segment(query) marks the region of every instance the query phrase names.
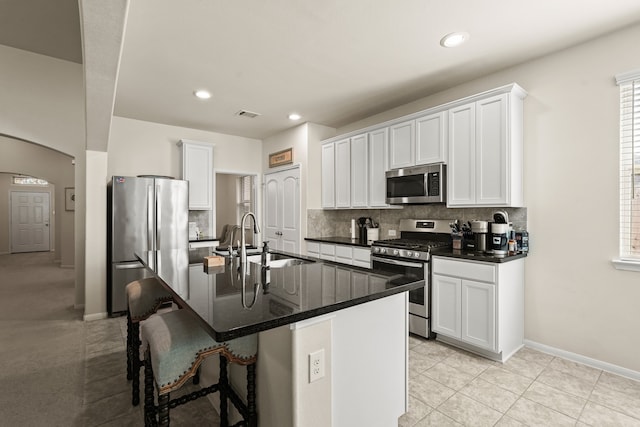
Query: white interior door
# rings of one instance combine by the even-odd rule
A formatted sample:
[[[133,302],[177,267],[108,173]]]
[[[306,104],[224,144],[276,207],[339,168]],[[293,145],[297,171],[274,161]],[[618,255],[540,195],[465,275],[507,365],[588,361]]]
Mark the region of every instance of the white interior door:
[[[265,185],[264,198],[264,240],[268,240],[271,248],[299,254],[300,246],[300,237],[299,174],[299,166],[286,170],[265,174],[264,181]]]
[[[50,195],[46,192],[33,192],[11,191],[11,253],[25,252],[50,251]]]

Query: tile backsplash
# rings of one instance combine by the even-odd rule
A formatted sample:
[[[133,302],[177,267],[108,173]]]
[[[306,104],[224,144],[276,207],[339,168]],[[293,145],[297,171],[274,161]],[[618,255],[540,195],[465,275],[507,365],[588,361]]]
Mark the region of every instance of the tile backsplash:
[[[337,236],[346,237],[350,236],[350,229],[351,219],[356,219],[360,217],[371,217],[374,222],[379,223],[380,229],[380,239],[395,238],[388,235],[389,230],[398,230],[400,219],[443,219],[452,220],[457,219],[463,222],[474,220],[480,220],[493,221],[493,212],[500,210],[507,212],[509,219],[513,224],[513,230],[527,230],[527,208],[462,208],[450,209],[443,205],[437,204],[428,205],[407,205],[397,209],[349,209],[333,210],[313,209],[307,210],[307,232],[306,237],[330,237]]]
[[[215,236],[215,232],[213,230],[209,230],[209,218],[212,212],[208,210],[190,210],[188,217],[190,222],[195,222],[200,231],[202,236]]]

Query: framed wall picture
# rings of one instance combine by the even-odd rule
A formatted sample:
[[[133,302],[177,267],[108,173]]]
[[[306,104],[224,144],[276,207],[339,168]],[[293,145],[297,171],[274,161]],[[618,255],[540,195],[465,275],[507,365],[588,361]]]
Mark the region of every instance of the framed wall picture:
[[[269,166],[270,168],[289,164],[293,163],[292,147],[269,155]]]
[[[75,189],[72,187],[66,187],[65,190],[65,210],[68,211],[75,211]]]

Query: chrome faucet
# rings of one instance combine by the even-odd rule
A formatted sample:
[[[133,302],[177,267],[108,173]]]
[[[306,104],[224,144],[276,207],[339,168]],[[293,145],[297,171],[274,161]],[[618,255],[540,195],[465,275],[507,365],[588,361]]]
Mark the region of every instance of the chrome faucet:
[[[254,228],[253,229],[254,234],[258,234],[260,232],[255,215],[251,212],[248,212],[243,215],[241,222],[241,234],[240,261],[242,266],[245,266],[247,261],[246,245],[245,228],[245,221],[248,216],[251,216],[253,219]]]

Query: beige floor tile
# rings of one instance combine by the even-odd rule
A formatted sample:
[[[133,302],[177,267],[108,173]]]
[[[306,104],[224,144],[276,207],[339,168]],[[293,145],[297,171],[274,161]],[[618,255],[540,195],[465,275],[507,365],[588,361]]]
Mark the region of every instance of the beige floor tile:
[[[506,415],[504,415],[495,425],[495,427],[522,427],[526,426],[526,425],[517,420],[514,419]]]
[[[438,411],[458,422],[464,425],[471,425],[480,427],[485,426],[492,426],[501,418],[503,414],[459,393],[457,393],[438,407]]]
[[[640,427],[640,420],[630,417],[612,409],[596,404],[592,402],[588,402],[585,407],[579,419],[583,423],[591,426],[614,427]]]
[[[607,372],[603,372],[598,381],[598,384],[630,395],[638,397],[640,400],[640,381],[635,380],[627,378]]]
[[[506,362],[502,366],[502,368],[523,376],[533,379],[537,378],[544,370],[547,364],[530,361],[516,357],[512,357]]]
[[[614,390],[600,384],[597,384],[588,400],[610,408],[640,420],[640,398],[626,394],[626,393]]]
[[[550,363],[554,358],[554,356],[528,347],[522,347],[513,357],[537,363],[546,365]]]
[[[519,396],[498,386],[479,378],[477,378],[460,390],[460,393],[473,399],[489,407],[502,413],[506,412],[518,398]]]
[[[448,387],[455,390],[459,390],[473,380],[474,376],[466,373],[458,369],[441,362],[426,370],[423,374],[428,377],[443,384]]]
[[[587,401],[586,400],[536,381],[528,388],[523,397],[557,411],[573,418],[578,418],[584,407]]]
[[[439,363],[439,359],[433,357],[426,354],[420,353],[413,350],[409,350],[409,367],[410,371],[414,371],[420,373],[422,373],[436,364]]]
[[[408,347],[411,349],[413,347],[417,345],[419,345],[426,341],[425,339],[418,337],[414,335],[409,335],[408,343]]]
[[[601,370],[597,369],[575,362],[560,358],[554,358],[554,360],[549,363],[548,367],[571,375],[589,382],[594,386],[602,372]]]
[[[403,415],[399,418],[398,427],[412,427],[419,421],[429,414],[434,409],[411,395],[409,397],[409,411]]]
[[[419,345],[414,346],[412,350],[417,352],[437,359],[442,360],[454,354],[459,350],[455,349],[437,341],[429,340],[430,341],[425,341]]]
[[[506,415],[530,426],[536,426],[547,427],[552,426],[556,427],[571,426],[575,426],[576,420],[542,405],[524,398],[520,398],[509,410]]]
[[[570,375],[570,374],[547,367],[538,377],[536,380],[557,389],[585,399],[589,398],[594,386],[590,381]]]
[[[443,363],[460,370],[471,375],[476,376],[483,372],[487,368],[494,365],[492,361],[466,352],[461,351],[450,356],[443,360]]]
[[[486,369],[479,377],[480,378],[518,395],[521,395],[529,386],[534,381],[531,379],[514,373],[502,368],[493,366]]]
[[[423,375],[420,375],[418,380],[410,380],[409,385],[409,393],[416,398],[428,405],[435,408],[445,401],[455,393],[454,390]]]
[[[417,423],[415,426],[418,427],[458,427],[463,425],[441,413],[435,410],[428,415]]]

